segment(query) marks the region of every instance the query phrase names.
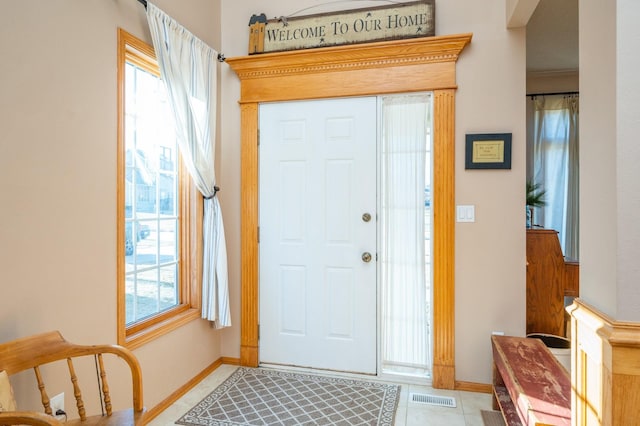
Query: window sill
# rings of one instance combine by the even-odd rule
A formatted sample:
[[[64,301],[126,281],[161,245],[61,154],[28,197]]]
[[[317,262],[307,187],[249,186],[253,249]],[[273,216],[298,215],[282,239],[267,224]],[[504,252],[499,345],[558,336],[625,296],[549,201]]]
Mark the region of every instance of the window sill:
[[[118,343],[131,350],[135,349],[149,342],[169,333],[174,330],[196,319],[200,318],[200,310],[191,308],[154,325],[146,328],[132,335],[126,336],[125,341]]]

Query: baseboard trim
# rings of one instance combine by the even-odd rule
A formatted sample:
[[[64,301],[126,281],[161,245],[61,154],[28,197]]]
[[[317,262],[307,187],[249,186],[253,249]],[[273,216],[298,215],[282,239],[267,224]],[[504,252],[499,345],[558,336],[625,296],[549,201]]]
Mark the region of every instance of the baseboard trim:
[[[233,365],[239,366],[240,364],[240,358],[234,358],[226,357],[222,357],[221,360],[222,360],[222,364]]]
[[[455,390],[466,391],[480,393],[486,393],[490,394],[493,392],[491,384],[477,383],[473,382],[459,381],[455,381]]]
[[[235,365],[240,365],[240,359],[238,358],[221,357],[208,366],[182,386],[172,393],[166,398],[147,412],[145,416],[145,423],[147,423],[155,418],[204,379],[206,377],[222,365],[224,364]]]

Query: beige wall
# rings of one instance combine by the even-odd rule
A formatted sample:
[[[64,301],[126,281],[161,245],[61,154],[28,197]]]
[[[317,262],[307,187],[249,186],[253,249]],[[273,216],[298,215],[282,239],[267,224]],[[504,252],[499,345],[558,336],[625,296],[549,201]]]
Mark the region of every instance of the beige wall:
[[[581,297],[589,304],[618,320],[640,322],[640,299],[638,249],[640,242],[640,225],[638,221],[640,206],[640,182],[637,165],[640,160],[640,146],[636,140],[640,130],[638,97],[640,89],[637,78],[637,68],[640,64],[636,54],[640,31],[634,19],[640,12],[640,6],[637,2],[622,0],[611,3],[592,2],[582,0],[579,5],[580,23],[580,81],[581,103],[580,109],[581,213]],[[588,29],[598,26],[598,35]]]
[[[0,266],[2,272],[0,306],[0,341],[58,328],[69,340],[81,343],[116,343],[116,74],[117,28],[121,27],[137,36],[150,41],[143,7],[135,0],[61,0],[33,1],[2,1],[3,24],[0,29],[0,170]],[[145,406],[152,407],[221,356],[220,335],[203,321],[197,320],[135,351],[142,364],[145,388]],[[219,1],[199,0],[157,0],[157,4],[211,45],[220,45]],[[115,396],[130,380],[120,374],[109,379]],[[47,385],[50,396],[59,393],[63,384],[55,381]],[[17,383],[18,400],[31,399]],[[71,392],[67,391],[67,406],[71,405]],[[24,377],[31,385],[33,377]]]
[[[526,148],[525,123],[525,28],[505,30],[503,1],[478,2],[462,0],[455,2],[438,3],[439,11],[438,31],[444,33],[473,32],[474,36],[468,52],[463,52],[458,63],[458,88],[456,118],[456,203],[476,205],[476,223],[460,223],[456,229],[456,380],[491,383],[491,357],[490,337],[491,331],[501,331],[509,335],[523,335],[525,331],[525,218],[524,210],[525,188],[525,152]],[[504,132],[513,133],[512,170],[464,171],[464,133],[487,133]]]
[[[580,89],[581,93],[580,112],[580,193],[580,245],[581,269],[580,296],[588,303],[616,319],[617,265],[617,206],[616,175],[616,89],[615,60],[616,30],[615,5],[600,2],[580,1],[579,8]],[[597,35],[587,29],[596,24],[604,31]],[[598,171],[588,174],[588,170]]]
[[[640,265],[638,261],[638,255],[640,244],[640,223],[637,216],[640,211],[640,179],[638,175],[638,166],[640,159],[640,144],[637,143],[640,130],[640,106],[637,102],[640,98],[640,87],[637,76],[640,59],[637,54],[640,40],[640,28],[636,19],[640,14],[640,3],[628,0],[617,0],[616,27],[618,37],[616,49],[616,91],[618,116],[616,129],[618,141],[617,170],[619,192],[617,209],[619,246],[618,254],[619,286],[617,294],[618,312],[617,319],[640,322]]]
[[[525,328],[525,231],[524,198],[525,176],[525,29],[505,30],[505,0],[478,2],[471,0],[457,0],[437,3],[436,34],[474,33],[472,43],[463,52],[458,63],[458,84],[456,124],[456,203],[476,205],[476,223],[456,225],[456,380],[491,383],[491,358],[490,337],[491,331],[503,331],[508,334],[523,335]],[[237,277],[239,265],[239,218],[240,132],[238,99],[239,82],[229,67],[222,67],[222,118],[224,209],[228,240],[231,274]],[[270,18],[286,15],[321,2],[306,0],[290,0],[267,3],[257,0],[249,0],[241,2],[222,2],[222,49],[228,57],[246,55],[248,42],[248,22],[251,15],[263,12]],[[512,170],[496,171],[464,171],[464,134],[476,132],[513,132]],[[223,353],[228,356],[238,356],[239,330],[235,328],[223,335]],[[234,288],[232,292],[233,320],[238,324],[239,288]],[[302,14],[328,12],[326,7],[307,10]],[[342,3],[332,7],[342,9],[349,8]],[[364,2],[353,7],[365,7]]]
[[[573,71],[543,72],[531,72],[527,73],[526,90],[527,94],[544,93],[569,92],[577,92],[579,89],[579,75],[577,70]]]

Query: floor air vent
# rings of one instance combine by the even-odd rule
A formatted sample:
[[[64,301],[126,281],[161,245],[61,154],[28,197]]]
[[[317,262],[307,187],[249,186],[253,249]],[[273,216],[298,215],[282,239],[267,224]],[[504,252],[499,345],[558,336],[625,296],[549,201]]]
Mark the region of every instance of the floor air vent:
[[[440,406],[456,408],[456,402],[455,398],[451,397],[438,396],[420,393],[410,393],[409,398],[410,398],[410,402]]]

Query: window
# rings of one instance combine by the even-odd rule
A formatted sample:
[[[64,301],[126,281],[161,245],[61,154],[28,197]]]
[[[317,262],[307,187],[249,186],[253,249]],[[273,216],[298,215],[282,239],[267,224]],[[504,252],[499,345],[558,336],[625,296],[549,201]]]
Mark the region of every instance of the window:
[[[539,185],[545,192],[545,205],[536,209],[533,226],[540,226],[557,231],[561,247],[565,256],[574,260],[579,260],[579,171],[578,148],[579,144],[578,125],[578,106],[579,100],[577,95],[548,95],[533,98],[529,121],[533,128],[528,146],[530,160],[527,174],[529,180]]]
[[[189,219],[192,205],[192,190],[187,173],[182,170],[172,117],[152,47],[124,31],[119,29],[118,72],[119,96],[118,158],[118,329],[119,344],[135,347],[200,315],[193,303],[196,297],[188,271],[193,269],[190,264],[192,252],[190,243],[193,227]]]
[[[431,355],[432,263],[431,259],[432,245],[431,175],[432,165],[432,93],[383,95],[381,108],[380,175],[380,234],[379,238],[381,305],[381,366],[384,373],[430,378],[432,366]]]

